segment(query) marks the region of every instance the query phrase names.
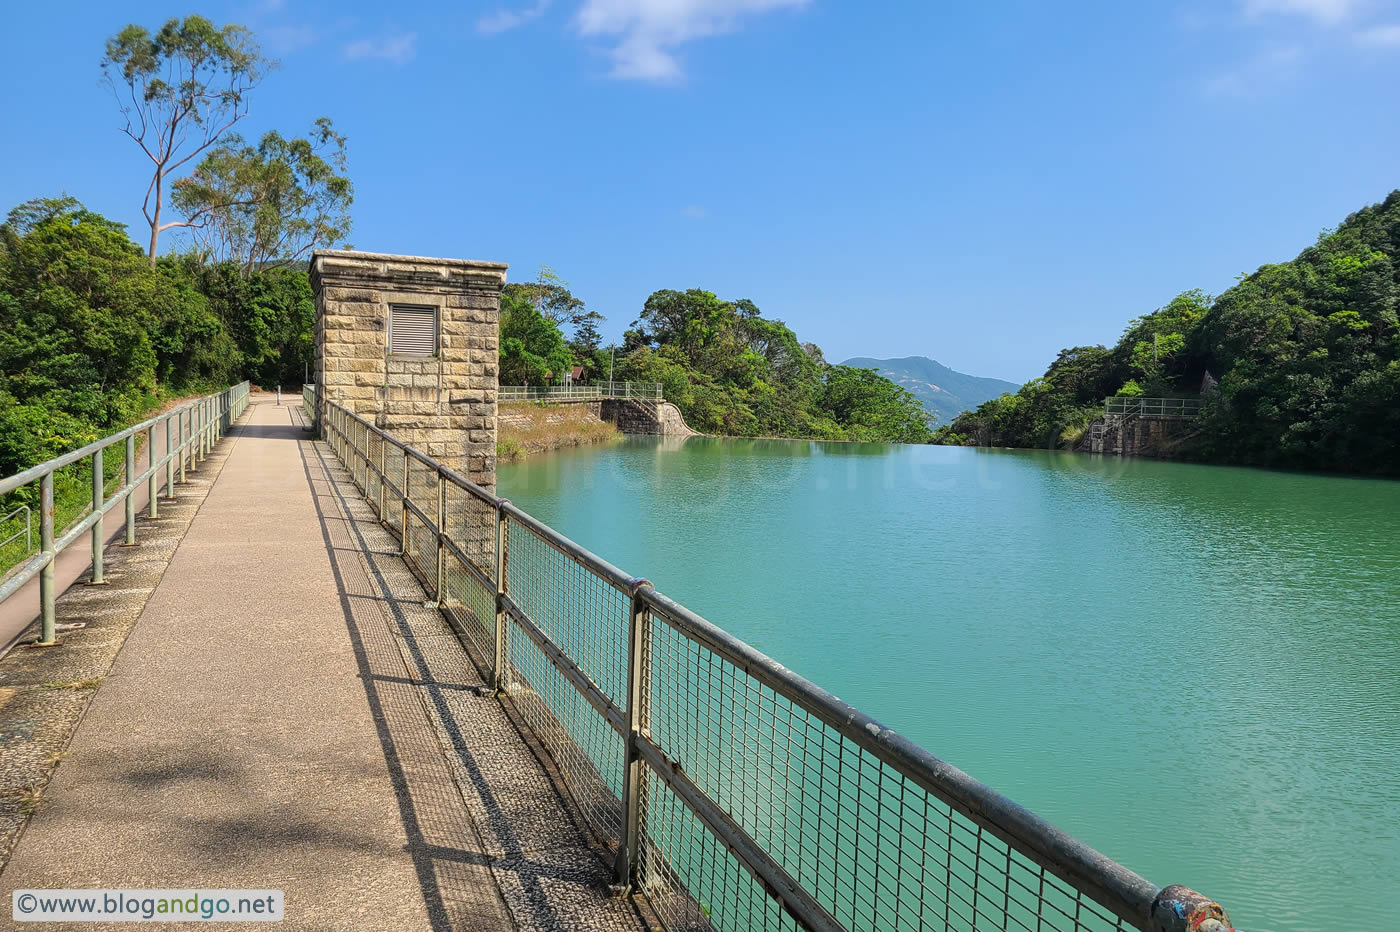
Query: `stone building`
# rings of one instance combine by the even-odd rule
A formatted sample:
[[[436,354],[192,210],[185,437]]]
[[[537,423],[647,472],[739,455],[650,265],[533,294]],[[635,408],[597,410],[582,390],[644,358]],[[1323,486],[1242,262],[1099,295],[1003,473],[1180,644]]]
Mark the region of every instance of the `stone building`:
[[[320,398],[340,404],[422,452],[455,469],[480,486],[494,491],[496,452],[499,299],[507,268],[506,264],[334,250],[316,250],[311,261],[310,276],[316,299],[316,385]]]

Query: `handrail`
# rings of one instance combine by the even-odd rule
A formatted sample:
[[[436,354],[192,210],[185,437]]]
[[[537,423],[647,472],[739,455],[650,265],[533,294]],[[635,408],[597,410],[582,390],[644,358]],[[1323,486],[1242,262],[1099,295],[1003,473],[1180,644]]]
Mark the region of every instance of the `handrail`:
[[[173,496],[178,471],[180,483],[185,481],[187,469],[194,471],[220,437],[247,408],[250,384],[246,381],[217,393],[206,395],[67,453],[0,480],[0,495],[8,494],[36,481],[40,483],[40,550],[0,586],[0,604],[12,596],[34,577],[39,576],[41,631],[39,645],[56,644],[56,626],[54,565],[59,554],[86,532],[91,534],[93,584],[103,584],[104,517],[121,503],[125,506],[125,543],[137,543],[134,492],[144,482],[148,484],[150,517],[159,516],[158,473],[164,466],[167,494]],[[91,459],[92,496],[89,514],[55,540],[54,472],[85,459]],[[124,441],[124,484],[109,497],[106,492],[104,451]],[[147,470],[135,476],[136,436],[145,430],[149,453]],[[167,452],[156,460],[156,426],[164,421]],[[178,446],[172,438],[175,432],[182,434]]]
[[[1130,396],[1114,396],[1105,399],[1105,415],[1131,415],[1157,417],[1179,417],[1190,418],[1200,415],[1202,404],[1200,398],[1177,398]]]
[[[3,547],[23,536],[26,542],[26,553],[32,545],[32,511],[28,505],[22,504],[0,518],[0,526],[23,511],[25,519],[25,526],[23,531],[17,531],[9,537],[0,541],[0,547]]]
[[[498,400],[503,402],[524,401],[580,400],[624,400],[628,399],[663,400],[663,386],[659,383],[623,382],[596,382],[589,384],[522,386],[499,385]]]
[[[774,813],[813,806],[806,794],[813,781],[839,796],[842,780],[855,780],[856,808],[846,819],[875,819],[850,831],[880,835],[891,828],[924,833],[911,841],[917,857],[947,833],[946,912],[958,872],[972,871],[972,912],[978,928],[1012,928],[1017,896],[1069,919],[1038,918],[1036,929],[1098,929],[1079,920],[1080,911],[1147,932],[1225,932],[1229,921],[1220,905],[1182,886],[1161,888],[1081,842],[821,688],[529,515],[334,402],[319,401],[324,437],[391,530],[398,531],[405,557],[451,619],[468,621],[470,639],[491,666],[491,685],[546,707],[548,740],[578,740],[563,724],[579,712],[547,707],[546,691],[517,666],[516,656],[529,644],[623,744],[617,772],[603,777],[622,819],[594,825],[617,847],[616,879],[652,897],[657,880],[639,883],[657,857],[667,857],[650,834],[665,812],[648,815],[659,786],[680,802],[704,832],[804,929],[841,929],[856,924],[841,913],[851,897],[812,887],[803,872],[808,862],[763,841],[773,829],[725,802],[745,794],[708,784],[714,770],[741,784],[747,760],[694,759],[691,746],[668,746],[667,730],[686,727],[657,709],[688,687],[668,677],[718,662],[747,690],[729,701],[740,705],[751,692],[767,692],[759,719],[779,718],[778,700],[792,708],[792,721],[814,721],[837,741],[898,775],[894,798],[899,805],[917,791],[947,807],[948,827],[919,826],[907,812],[885,813],[860,774],[783,775],[798,786],[759,783],[749,794],[771,793]],[[539,541],[567,565],[581,567],[618,594],[627,616],[604,643],[571,641],[584,655],[574,655],[550,633],[568,623],[569,594],[554,587],[532,617],[529,587],[518,595],[511,586],[517,561],[526,582],[541,576],[529,541]],[[975,883],[984,867],[983,829],[1005,846],[999,923],[979,906]],[[954,853],[953,824],[959,817],[974,826],[978,841],[971,868]],[[475,586],[496,609],[492,625],[450,590],[455,586]],[[1022,859],[1039,867],[1039,892],[1010,876]],[[668,643],[691,659],[667,672],[661,668]],[[578,743],[563,749],[564,761],[583,755],[604,766]],[[877,857],[909,858],[898,839],[888,853],[876,843]],[[573,769],[560,768],[574,794],[586,793]],[[1052,893],[1074,901],[1073,916],[1045,897]],[[456,583],[449,581],[448,560],[467,567]],[[625,691],[608,671],[622,665],[627,670]],[[586,582],[588,607],[604,598]],[[668,877],[680,877],[683,867],[670,863]],[[713,678],[694,687],[704,694],[713,687]],[[818,757],[844,751],[833,752],[823,739]],[[466,493],[465,501],[450,497],[449,488]],[[897,913],[880,916],[893,929]],[[743,754],[756,753],[745,738]],[[696,902],[701,893],[681,891]],[[862,913],[861,926],[875,918]]]

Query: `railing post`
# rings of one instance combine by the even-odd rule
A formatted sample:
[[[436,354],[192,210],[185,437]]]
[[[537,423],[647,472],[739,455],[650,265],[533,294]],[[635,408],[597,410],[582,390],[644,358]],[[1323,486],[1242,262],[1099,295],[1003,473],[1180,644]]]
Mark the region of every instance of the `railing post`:
[[[1161,890],[1151,905],[1150,914],[1154,927],[1162,932],[1235,932],[1224,908],[1210,898],[1182,885],[1171,885]]]
[[[509,502],[502,498],[497,504],[495,577],[496,581],[495,644],[493,663],[492,688],[503,693],[507,688],[507,654],[508,648],[507,623],[503,597],[508,593],[508,543],[507,520],[504,508]]]
[[[641,596],[642,590],[652,586],[647,580],[638,578],[631,582],[631,608],[629,622],[627,720],[627,732],[624,738],[624,765],[621,803],[623,819],[622,833],[614,867],[614,885],[618,892],[624,892],[635,885],[638,869],[643,767],[638,748],[639,737],[649,732],[650,615]]]
[[[195,402],[190,405],[188,413],[188,428],[184,438],[188,448],[188,472],[197,474],[198,468],[197,456],[198,418],[199,404]]]
[[[175,428],[176,415],[172,414],[166,418],[165,428],[166,450],[166,498],[173,501],[176,497],[174,480],[175,470],[175,440],[172,432]]]
[[[378,466],[379,470],[379,490],[378,513],[379,520],[382,524],[386,523],[386,506],[387,500],[385,476],[385,464],[386,450],[388,446],[385,438],[381,433],[380,437]]]
[[[445,588],[445,563],[446,551],[444,540],[447,534],[447,484],[440,468],[436,473],[438,485],[436,576],[436,597],[439,607],[446,607]],[[366,493],[368,490],[368,460],[366,456]]]
[[[92,456],[92,510],[97,515],[96,520],[91,529],[92,571],[91,584],[96,585],[104,584],[103,571],[104,520],[102,511],[105,500],[103,450],[99,448]]]
[[[159,487],[156,448],[156,427],[153,423],[147,430],[148,467],[150,474],[148,482],[149,517],[153,519],[158,517],[158,491]]]
[[[409,471],[411,462],[407,447],[403,447],[403,456],[402,488],[400,490],[401,530],[401,555],[408,555],[410,541],[408,500],[411,487],[411,479]]]
[[[131,433],[126,439],[125,458],[125,482],[126,490],[125,503],[125,544],[133,547],[136,543],[135,511],[134,490],[135,466],[135,434]]]
[[[54,499],[53,472],[44,475],[41,481],[40,526],[41,550],[47,557],[47,561],[40,574],[41,627],[40,644],[49,645],[56,643],[55,564],[56,558],[54,536]]]

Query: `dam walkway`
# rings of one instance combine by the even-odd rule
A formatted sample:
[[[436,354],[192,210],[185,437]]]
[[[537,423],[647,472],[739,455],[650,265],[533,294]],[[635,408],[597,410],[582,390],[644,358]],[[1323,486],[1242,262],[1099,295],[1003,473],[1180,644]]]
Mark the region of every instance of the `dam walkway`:
[[[18,648],[0,663],[0,692],[48,688],[75,676],[96,689],[48,785],[31,791],[29,819],[2,872],[5,900],[14,889],[249,889],[285,891],[285,927],[300,929],[637,929],[645,926],[630,898],[609,895],[610,866],[530,736],[506,705],[483,694],[484,679],[400,555],[400,544],[379,522],[325,443],[312,439],[301,408],[260,399],[234,424],[200,468],[203,487],[182,539],[165,550],[155,571],[131,554],[109,548],[107,592],[78,585],[59,600],[59,620],[86,614],[85,605],[130,583],[147,598],[107,674],[70,666],[116,636],[98,624],[65,635],[57,648]],[[168,520],[178,520],[179,501],[163,508]]]
[[[747,930],[1030,932],[1226,932],[1229,920],[1220,905],[1182,885],[1160,886],[1116,863],[445,465],[309,387],[299,408],[249,398],[246,382],[178,409],[161,459],[155,432],[141,474],[133,431],[155,429],[150,421],[0,481],[0,493],[40,484],[43,547],[0,584],[1,599],[39,580],[37,634],[0,659],[0,875],[18,921],[36,890],[280,891],[284,927],[300,929]],[[93,510],[66,531],[55,530],[54,491],[90,455]],[[84,534],[92,535],[93,565],[55,604],[57,558]],[[125,443],[124,477],[109,498],[101,450]],[[107,545],[102,516],[125,504],[125,544]],[[152,513],[138,521],[132,497],[145,484]]]

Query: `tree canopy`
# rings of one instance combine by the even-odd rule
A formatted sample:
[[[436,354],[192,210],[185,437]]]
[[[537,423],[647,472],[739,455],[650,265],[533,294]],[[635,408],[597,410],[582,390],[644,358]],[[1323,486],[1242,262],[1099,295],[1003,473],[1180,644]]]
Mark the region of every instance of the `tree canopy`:
[[[1219,462],[1400,475],[1400,257],[1400,190],[1381,202],[1356,212],[1291,261],[1262,267],[1214,299],[1196,290],[1184,292],[1162,308],[1132,321],[1115,347],[1079,347],[1063,351],[1042,378],[963,415],[938,432],[939,442],[1051,447],[1076,444],[1090,420],[1102,411],[1102,398],[1114,394],[1195,395],[1204,384],[1217,386],[1206,398],[1198,434],[1183,454]]]
[[[750,299],[727,301],[699,288],[685,291],[663,290],[652,294],[624,338],[623,355],[617,361],[617,379],[662,382],[667,399],[678,405],[690,425],[701,431],[746,436],[777,436],[921,442],[929,440],[928,417],[913,395],[872,371],[828,365],[815,345],[802,343],[782,321],[766,319]]]
[[[170,19],[154,35],[139,25],[128,25],[108,40],[102,66],[105,81],[112,90],[125,121],[123,132],[134,140],[152,164],[152,175],[141,207],[150,229],[149,262],[154,267],[160,233],[173,227],[190,225],[188,220],[163,221],[166,177],[214,145],[227,130],[248,114],[248,95],[274,64],[262,56],[250,32],[239,24],[217,27],[204,17],[193,15],[182,20]]]
[[[346,167],[345,137],[334,130],[331,120],[321,117],[306,138],[287,138],[273,130],[265,134],[256,147],[245,145],[238,135],[230,133],[218,147],[212,148],[191,175],[174,182],[172,203],[185,215],[190,234],[211,261],[234,261],[244,272],[261,271],[303,260],[314,248],[343,242],[353,225],[348,212],[353,200],[353,184],[343,173]]]

